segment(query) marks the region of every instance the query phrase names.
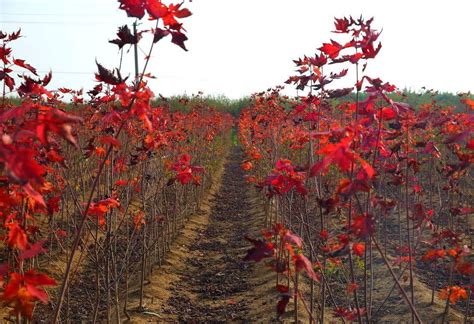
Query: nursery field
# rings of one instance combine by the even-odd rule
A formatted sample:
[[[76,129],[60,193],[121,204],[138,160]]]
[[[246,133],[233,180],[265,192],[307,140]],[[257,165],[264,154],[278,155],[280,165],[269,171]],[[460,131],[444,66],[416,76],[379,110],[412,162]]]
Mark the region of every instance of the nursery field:
[[[472,177],[474,157],[474,97],[469,93],[448,94],[426,89],[422,92],[404,91],[379,77],[366,75],[366,68],[381,51],[381,33],[373,19],[337,17],[327,31],[328,41],[319,45],[316,52],[294,59],[295,71],[284,84],[238,100],[198,95],[164,98],[148,85],[153,76],[148,66],[156,45],[185,47],[189,36],[183,24],[191,14],[184,4],[166,4],[158,0],[119,0],[117,4],[125,15],[141,23],[120,26],[110,45],[118,47],[122,55],[138,55],[138,47],[144,56],[134,76],[125,76],[109,62],[97,62],[96,85],[89,90],[48,87],[55,73],[42,74],[25,59],[16,57],[15,44],[23,32],[0,30],[0,316],[2,323],[141,323],[186,322],[387,323],[469,323],[474,321],[474,254],[474,182]],[[297,88],[297,96],[285,95],[285,88]]]

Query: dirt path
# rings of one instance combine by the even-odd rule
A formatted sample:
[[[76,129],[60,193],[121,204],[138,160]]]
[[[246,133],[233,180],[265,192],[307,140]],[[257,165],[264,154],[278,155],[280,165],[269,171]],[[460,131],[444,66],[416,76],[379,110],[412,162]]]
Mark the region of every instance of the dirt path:
[[[131,312],[131,323],[176,321],[183,322],[205,322],[250,321],[257,319],[270,318],[274,313],[274,304],[267,298],[274,282],[252,263],[241,261],[248,247],[248,242],[243,238],[247,235],[254,236],[261,227],[262,217],[253,209],[257,204],[249,194],[251,188],[245,183],[240,165],[241,155],[239,148],[234,148],[223,167],[222,174],[216,176],[217,180],[198,214],[192,217],[174,243],[165,263],[150,279],[150,283],[145,290],[146,312]],[[137,298],[133,298],[131,304],[137,306]]]
[[[242,261],[241,251],[247,244],[242,238],[248,234],[248,228],[241,225],[248,217],[248,205],[245,200],[245,192],[246,188],[240,168],[238,155],[235,151],[226,165],[220,188],[212,200],[213,205],[208,225],[198,232],[196,239],[190,248],[190,255],[186,258],[184,268],[180,273],[181,280],[173,283],[172,289],[174,296],[170,297],[168,310],[170,314],[177,314],[179,320],[223,320],[241,320],[246,318],[247,305],[243,302],[239,302],[235,300],[237,294],[249,290],[248,280],[250,264]]]

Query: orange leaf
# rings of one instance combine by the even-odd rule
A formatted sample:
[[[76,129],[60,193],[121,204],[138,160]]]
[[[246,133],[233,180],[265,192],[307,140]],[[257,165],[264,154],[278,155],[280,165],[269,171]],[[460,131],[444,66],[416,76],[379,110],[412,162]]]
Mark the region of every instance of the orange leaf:
[[[9,229],[8,236],[8,244],[10,247],[17,248],[20,250],[25,250],[27,247],[28,239],[26,234],[24,230],[23,230],[18,222],[13,222],[5,224],[5,227]]]
[[[354,243],[352,246],[353,253],[358,256],[361,257],[362,257],[365,251],[365,244],[363,243]]]
[[[442,289],[439,294],[439,298],[443,300],[445,300],[449,298],[449,303],[454,304],[460,299],[467,299],[467,294],[466,290],[458,286],[449,286]]]

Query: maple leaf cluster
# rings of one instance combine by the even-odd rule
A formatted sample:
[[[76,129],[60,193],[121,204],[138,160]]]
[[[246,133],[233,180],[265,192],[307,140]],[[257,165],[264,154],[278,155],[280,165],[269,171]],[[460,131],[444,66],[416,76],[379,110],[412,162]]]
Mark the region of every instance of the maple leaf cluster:
[[[244,260],[249,261],[259,262],[265,259],[270,258],[274,259],[271,267],[278,273],[286,273],[289,278],[295,273],[305,272],[309,278],[316,281],[320,281],[320,275],[315,272],[313,263],[302,253],[303,243],[302,239],[283,226],[283,224],[277,223],[271,229],[264,232],[262,239],[245,238],[254,245],[248,250]],[[277,313],[280,315],[284,314],[287,306],[292,296],[288,293],[290,288],[286,285],[277,284],[276,289],[280,295],[280,299],[277,305]],[[288,267],[286,262],[280,259],[283,255],[287,255],[291,260],[292,268]]]
[[[187,39],[187,36],[183,33],[184,29],[178,19],[189,17],[192,13],[186,8],[181,8],[182,4],[183,3],[166,5],[161,0],[119,0],[120,5],[120,9],[125,10],[128,16],[142,19],[145,15],[147,13],[150,20],[158,20],[163,22],[163,28],[156,27],[156,28],[152,30],[155,43],[167,36],[171,35],[173,43],[179,46],[185,50],[187,50],[184,43]],[[142,32],[133,35],[127,25],[119,28],[117,35],[118,39],[112,40],[111,43],[117,44],[121,48],[126,44],[137,44],[141,36]]]
[[[187,154],[183,154],[176,163],[173,164],[172,169],[177,173],[174,179],[179,181],[183,185],[193,182],[194,184],[199,185],[201,179],[199,174],[204,172],[204,168],[200,166],[195,166],[190,164],[191,162],[191,156]]]
[[[47,286],[55,286],[57,282],[44,274],[38,273],[34,270],[28,270],[24,275],[15,272],[11,273],[7,284],[3,292],[2,299],[8,304],[12,304],[16,312],[21,313],[30,319],[32,318],[33,309],[36,301],[40,301],[46,304],[49,299],[44,287]]]
[[[269,195],[286,193],[295,188],[296,191],[303,195],[307,194],[307,190],[304,186],[303,180],[305,179],[304,172],[297,171],[299,167],[294,167],[290,160],[279,160],[276,164],[276,166],[273,173],[266,178],[265,182],[262,183],[261,186],[267,186]]]

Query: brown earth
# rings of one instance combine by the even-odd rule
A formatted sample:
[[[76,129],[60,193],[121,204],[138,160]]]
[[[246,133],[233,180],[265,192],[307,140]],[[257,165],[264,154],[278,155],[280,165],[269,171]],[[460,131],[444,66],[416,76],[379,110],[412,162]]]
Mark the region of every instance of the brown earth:
[[[199,212],[191,218],[173,244],[164,264],[150,277],[150,283],[145,290],[145,302],[144,309],[139,309],[139,296],[132,296],[130,303],[133,310],[127,323],[164,322],[226,322],[230,321],[247,322],[269,322],[275,319],[276,294],[274,290],[275,276],[263,266],[243,261],[244,256],[249,246],[244,236],[257,236],[259,231],[263,226],[263,217],[258,199],[252,188],[245,183],[240,165],[242,156],[238,148],[234,148],[221,170],[208,196],[203,203]]]

